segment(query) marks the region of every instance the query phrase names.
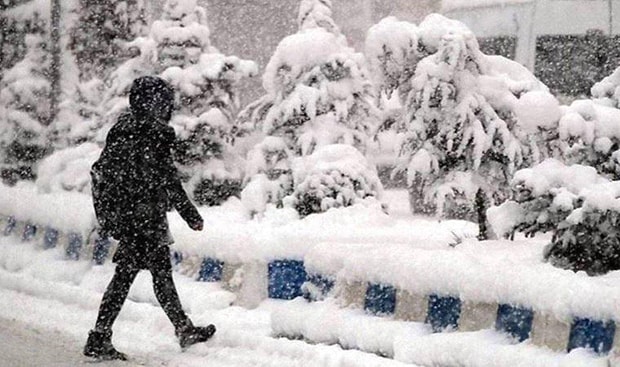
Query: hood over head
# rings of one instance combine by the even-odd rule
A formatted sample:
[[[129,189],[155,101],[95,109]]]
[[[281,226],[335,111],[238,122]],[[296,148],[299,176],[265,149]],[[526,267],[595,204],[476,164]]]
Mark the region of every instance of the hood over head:
[[[167,123],[170,120],[174,103],[174,90],[167,82],[160,78],[155,76],[146,76],[135,79],[130,90],[129,99],[131,112],[138,121],[143,121],[148,120]]]

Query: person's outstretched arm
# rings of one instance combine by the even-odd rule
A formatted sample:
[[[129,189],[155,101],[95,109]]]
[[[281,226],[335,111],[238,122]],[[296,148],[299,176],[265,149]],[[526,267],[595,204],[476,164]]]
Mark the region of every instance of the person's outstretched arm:
[[[194,205],[190,200],[181,183],[177,169],[173,162],[171,148],[175,138],[175,134],[172,127],[166,126],[164,133],[164,143],[162,147],[161,155],[162,179],[168,194],[168,199],[181,216],[193,230],[203,230],[203,219]]]

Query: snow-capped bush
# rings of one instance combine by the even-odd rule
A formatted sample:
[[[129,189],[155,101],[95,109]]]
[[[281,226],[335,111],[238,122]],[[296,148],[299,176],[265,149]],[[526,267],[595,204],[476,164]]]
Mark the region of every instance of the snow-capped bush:
[[[263,76],[263,85],[267,94],[247,107],[239,116],[239,125],[248,130],[259,130],[264,136],[280,138],[286,145],[286,149],[290,154],[289,159],[312,154],[321,147],[333,144],[345,144],[355,147],[364,152],[378,122],[378,114],[374,102],[374,91],[368,78],[363,56],[348,46],[344,37],[331,18],[331,2],[323,0],[304,0],[299,7],[299,32],[282,39],[270,60]],[[255,188],[251,176],[247,184]],[[265,191],[262,197],[269,197]],[[259,180],[264,181],[262,175]]]
[[[516,115],[516,119],[518,126],[528,133],[535,133],[540,129],[551,129],[556,128],[562,114],[558,100],[551,94],[547,91],[541,90],[535,90],[522,94],[516,103],[514,111]]]
[[[283,39],[268,63],[263,78],[263,85],[268,94],[247,107],[240,115],[239,119],[243,124],[257,127],[267,135],[279,136],[285,139],[290,150],[297,155],[309,155],[319,146],[340,143],[353,145],[363,150],[377,123],[376,110],[373,105],[373,90],[367,76],[363,56],[349,47],[338,29],[332,27],[333,21],[324,20],[330,13],[329,2],[314,0],[302,2],[299,19],[302,21],[299,32]],[[310,8],[319,13],[306,13]]]
[[[577,271],[584,271],[591,275],[603,274],[613,270],[620,270],[620,181],[615,181],[591,186],[583,190],[579,196],[579,206],[559,226],[553,237],[552,242],[546,251],[545,257],[556,266]]]
[[[10,177],[11,181],[22,179],[33,179],[37,162],[47,154],[48,148],[48,142],[46,134],[46,128],[52,115],[50,98],[51,84],[49,77],[51,57],[47,48],[47,42],[44,33],[33,33],[26,36],[27,53],[24,58],[10,69],[5,71],[0,83],[0,149],[0,161],[4,177]]]
[[[68,191],[73,191],[85,193],[90,195],[91,190],[90,181],[90,169],[92,165],[98,158],[101,152],[101,148],[97,144],[91,143],[85,143],[78,146],[57,151],[42,160],[38,168],[36,184],[39,191],[45,193],[50,193]]]
[[[322,147],[318,149],[311,155],[299,158],[294,162],[293,169],[294,191],[291,196],[284,199],[285,205],[294,208],[302,217],[310,214],[325,212],[331,208],[346,207],[361,203],[369,199],[375,202],[381,198],[383,188],[377,174],[376,170],[358,150],[348,145],[335,144]]]
[[[523,232],[528,236],[532,236],[536,233],[556,230],[559,224],[565,220],[572,211],[580,205],[579,194],[585,189],[609,181],[597,173],[595,169],[589,166],[575,165],[568,166],[557,160],[549,159],[533,167],[520,170],[516,172],[510,184],[513,195],[512,199],[488,210],[488,218],[494,232],[499,236],[511,236],[516,232]]]
[[[514,170],[550,155],[538,140],[538,132],[556,126],[561,114],[557,99],[547,93],[547,88],[522,66],[502,57],[484,55],[480,50],[475,35],[460,23],[433,13],[418,26],[420,44],[430,55],[419,61],[415,69],[411,90],[405,105],[407,112],[404,123],[406,133],[401,148],[401,156],[406,160],[398,169],[407,171],[412,211],[448,217],[473,219],[481,210],[474,210],[474,199],[480,192],[493,203],[498,203],[508,198],[508,182]]]

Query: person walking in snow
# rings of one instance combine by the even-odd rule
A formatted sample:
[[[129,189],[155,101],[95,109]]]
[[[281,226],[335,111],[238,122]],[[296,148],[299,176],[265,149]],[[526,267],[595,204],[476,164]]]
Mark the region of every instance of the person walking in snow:
[[[111,341],[113,324],[119,313],[131,286],[140,270],[149,270],[152,274],[154,291],[158,301],[175,328],[175,333],[182,348],[208,340],[215,332],[215,326],[196,327],[184,312],[173,280],[169,246],[172,242],[165,213],[173,206],[193,231],[203,230],[203,219],[189,199],[182,186],[172,159],[171,147],[175,139],[174,129],[168,125],[173,110],[174,92],[166,82],[156,77],[142,77],[134,80],[129,94],[130,110],[120,117],[107,135],[105,146],[98,161],[94,163],[91,170],[93,201],[101,234],[119,239],[119,246],[113,257],[116,267],[114,275],[104,294],[94,329],[90,331],[83,353],[87,356],[99,359],[126,359],[126,355],[116,350]]]

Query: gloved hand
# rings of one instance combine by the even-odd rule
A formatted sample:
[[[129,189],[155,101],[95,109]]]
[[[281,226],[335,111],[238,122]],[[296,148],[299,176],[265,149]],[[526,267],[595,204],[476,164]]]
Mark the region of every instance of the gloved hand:
[[[201,220],[193,222],[189,224],[190,228],[195,231],[202,231],[204,226],[204,222],[202,218],[199,219]]]

